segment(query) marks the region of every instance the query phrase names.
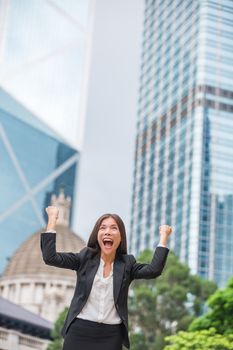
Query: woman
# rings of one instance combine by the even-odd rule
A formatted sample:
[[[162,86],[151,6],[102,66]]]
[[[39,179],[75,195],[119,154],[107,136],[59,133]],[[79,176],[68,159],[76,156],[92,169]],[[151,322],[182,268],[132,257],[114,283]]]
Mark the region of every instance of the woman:
[[[127,301],[129,284],[135,279],[144,279],[156,278],[162,273],[169,250],[166,246],[168,238],[172,231],[171,227],[167,225],[160,226],[160,242],[154,253],[153,259],[150,264],[143,264],[137,263],[133,255],[127,255],[127,249],[126,234],[124,224],[120,217],[115,214],[105,214],[98,219],[92,231],[86,248],[77,253],[56,253],[56,233],[55,228],[59,210],[55,207],[49,205],[46,209],[48,216],[48,223],[46,232],[41,234],[41,246],[44,262],[49,265],[75,270],[77,274],[76,288],[62,332],[65,339],[63,350],[122,350],[123,345],[129,348],[128,327],[128,314]]]

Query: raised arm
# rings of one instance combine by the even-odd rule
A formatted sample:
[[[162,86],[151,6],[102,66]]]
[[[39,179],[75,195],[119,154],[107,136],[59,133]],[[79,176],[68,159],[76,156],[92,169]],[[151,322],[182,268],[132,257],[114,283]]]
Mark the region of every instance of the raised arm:
[[[41,234],[41,246],[42,254],[44,262],[48,265],[69,269],[78,270],[80,263],[80,253],[66,253],[56,252],[56,223],[59,213],[58,208],[52,206],[48,206],[46,210],[48,217],[48,223],[46,232]]]
[[[133,264],[131,270],[131,278],[134,279],[150,279],[158,277],[162,272],[165,265],[169,250],[166,246],[167,245],[167,241],[169,237],[172,232],[172,228],[170,226],[166,225],[162,225],[161,227],[160,225],[160,241],[154,253],[152,260],[150,264],[145,264],[137,263],[135,259],[135,258],[132,257],[133,261],[132,262]]]

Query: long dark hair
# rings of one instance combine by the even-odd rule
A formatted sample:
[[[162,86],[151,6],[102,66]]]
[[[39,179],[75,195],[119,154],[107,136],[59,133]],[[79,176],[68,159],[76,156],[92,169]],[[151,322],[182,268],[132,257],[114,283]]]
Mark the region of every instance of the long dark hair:
[[[124,223],[122,219],[116,214],[111,214],[107,213],[109,214],[105,214],[100,217],[99,217],[94,226],[89,238],[87,245],[88,247],[93,248],[99,251],[100,251],[100,249],[97,238],[99,229],[103,220],[104,220],[111,217],[115,220],[119,229],[121,237],[121,241],[119,246],[117,249],[117,255],[122,254],[127,254],[127,247],[126,232]]]

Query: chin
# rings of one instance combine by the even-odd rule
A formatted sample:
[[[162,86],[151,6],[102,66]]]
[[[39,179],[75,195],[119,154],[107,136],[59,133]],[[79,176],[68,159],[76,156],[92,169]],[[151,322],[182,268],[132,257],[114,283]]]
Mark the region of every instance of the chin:
[[[106,249],[104,246],[101,250],[104,254],[109,255],[116,253],[116,250],[114,249]]]
[[[110,249],[103,249],[103,251],[106,255],[114,253],[115,251],[112,249],[108,250]]]

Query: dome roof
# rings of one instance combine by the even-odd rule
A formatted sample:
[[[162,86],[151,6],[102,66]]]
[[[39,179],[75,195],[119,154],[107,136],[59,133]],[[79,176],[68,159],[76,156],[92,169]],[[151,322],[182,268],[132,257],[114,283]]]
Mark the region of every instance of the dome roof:
[[[29,277],[41,275],[60,276],[68,276],[74,277],[73,270],[63,269],[47,265],[43,262],[40,246],[40,235],[43,230],[40,230],[29,237],[16,251],[10,260],[3,274],[3,278],[21,276],[25,277]],[[81,238],[71,231],[68,227],[60,225],[61,226],[57,226],[57,238],[56,243],[57,251],[64,252],[79,252],[82,248],[86,246],[85,242]]]

